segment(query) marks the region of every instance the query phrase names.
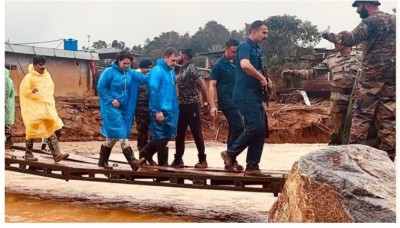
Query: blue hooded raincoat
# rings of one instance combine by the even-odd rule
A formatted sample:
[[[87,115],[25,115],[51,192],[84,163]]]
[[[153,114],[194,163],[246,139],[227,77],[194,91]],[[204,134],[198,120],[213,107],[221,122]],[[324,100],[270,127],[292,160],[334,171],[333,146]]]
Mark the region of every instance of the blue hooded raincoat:
[[[111,67],[105,69],[100,76],[97,88],[99,95],[100,108],[103,124],[100,133],[106,137],[112,139],[127,139],[131,132],[136,106],[139,86],[142,85],[147,84],[147,77],[144,75],[129,68],[124,71],[114,62],[113,62]],[[118,108],[115,108],[111,102],[115,99],[121,104]]]
[[[167,65],[163,59],[158,59],[155,66],[149,73],[149,83],[148,87],[149,91],[149,109],[151,117],[150,121],[150,128],[153,139],[154,140],[170,139],[176,137],[177,128],[178,114],[179,114],[177,93],[175,84],[176,80],[176,76],[174,70]],[[160,112],[158,111],[162,111],[164,116],[164,122],[161,124],[157,122],[156,117],[156,112]]]

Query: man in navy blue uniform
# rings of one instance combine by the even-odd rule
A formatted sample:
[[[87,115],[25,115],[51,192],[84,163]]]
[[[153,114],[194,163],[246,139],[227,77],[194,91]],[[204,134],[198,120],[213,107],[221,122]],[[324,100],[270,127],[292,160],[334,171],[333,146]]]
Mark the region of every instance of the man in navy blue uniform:
[[[213,119],[216,120],[218,115],[217,112],[217,108],[214,99],[217,94],[218,105],[218,109],[222,111],[228,123],[228,130],[227,149],[229,149],[241,134],[243,131],[243,123],[239,109],[234,102],[232,96],[236,72],[236,67],[233,62],[236,55],[238,43],[240,42],[234,39],[229,39],[226,44],[224,55],[216,61],[211,70],[211,77],[209,89],[210,101],[210,113]],[[235,169],[240,171],[244,169],[234,158],[233,164]]]
[[[244,149],[248,148],[246,160],[246,166],[245,175],[250,176],[255,176],[262,175],[258,165],[260,161],[264,144],[264,139],[266,134],[265,103],[263,100],[263,91],[268,86],[268,82],[266,78],[263,74],[263,67],[262,62],[265,58],[258,44],[264,41],[268,36],[268,28],[265,22],[258,20],[252,23],[249,33],[249,37],[238,46],[235,60],[236,72],[235,82],[233,92],[233,99],[238,107],[243,117],[245,130],[229,149],[220,153],[224,161],[226,170],[234,170],[234,158],[238,156]]]

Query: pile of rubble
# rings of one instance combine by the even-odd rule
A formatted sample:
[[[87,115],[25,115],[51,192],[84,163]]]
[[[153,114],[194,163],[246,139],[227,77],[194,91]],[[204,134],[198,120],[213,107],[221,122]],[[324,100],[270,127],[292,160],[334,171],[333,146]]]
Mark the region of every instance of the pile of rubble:
[[[313,100],[309,108],[304,103],[290,104],[283,104],[272,102],[269,104],[268,117],[270,137],[265,141],[269,143],[326,143],[328,139],[329,126],[328,122],[329,114],[329,101]],[[105,139],[99,133],[102,124],[97,96],[87,98],[57,98],[57,110],[65,125],[63,129],[60,141],[96,141]],[[227,137],[227,122],[221,112],[216,122],[212,121],[210,116],[203,116],[202,121],[203,134],[205,140],[215,140],[225,142]],[[19,103],[16,101],[16,122],[13,127],[13,138],[15,142],[23,142],[25,135],[25,129],[21,117]],[[132,130],[131,140],[135,140],[137,135],[135,125]],[[186,138],[189,140],[193,139],[189,131]]]

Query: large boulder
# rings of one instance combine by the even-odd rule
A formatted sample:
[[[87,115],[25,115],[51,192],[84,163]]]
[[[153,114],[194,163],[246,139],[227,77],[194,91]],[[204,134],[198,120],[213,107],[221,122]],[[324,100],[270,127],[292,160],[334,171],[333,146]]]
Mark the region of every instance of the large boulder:
[[[270,210],[268,221],[273,222],[396,222],[396,170],[395,165],[388,157],[386,152],[364,145],[348,145],[344,146],[332,146],[312,152],[300,158],[294,165],[288,176],[282,192]]]

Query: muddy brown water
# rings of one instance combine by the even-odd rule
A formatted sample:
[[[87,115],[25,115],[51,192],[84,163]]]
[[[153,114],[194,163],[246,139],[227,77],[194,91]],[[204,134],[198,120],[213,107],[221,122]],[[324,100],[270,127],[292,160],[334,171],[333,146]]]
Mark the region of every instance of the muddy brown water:
[[[5,222],[9,223],[22,222],[139,222],[162,223],[201,222],[266,222],[268,211],[276,199],[272,193],[261,193],[190,189],[133,185],[103,183],[79,181],[66,181],[8,171],[5,171]],[[261,169],[276,170],[289,170],[295,161],[301,156],[326,145],[322,144],[266,144],[260,165]],[[60,142],[61,150],[79,154],[90,154],[95,155],[102,142]],[[219,152],[225,149],[225,145],[221,143],[207,142],[206,146],[207,160],[210,167],[223,167]],[[194,165],[197,161],[197,152],[193,143],[189,142],[186,146],[184,161],[186,165]],[[124,159],[117,144],[110,159]],[[238,158],[239,163],[245,164],[246,150]],[[172,162],[174,150],[174,144],[170,143],[170,157],[168,161]]]

